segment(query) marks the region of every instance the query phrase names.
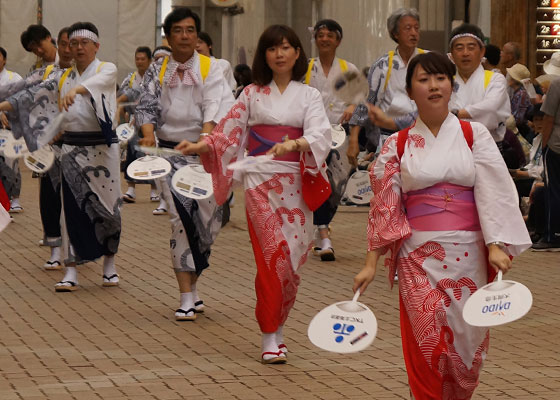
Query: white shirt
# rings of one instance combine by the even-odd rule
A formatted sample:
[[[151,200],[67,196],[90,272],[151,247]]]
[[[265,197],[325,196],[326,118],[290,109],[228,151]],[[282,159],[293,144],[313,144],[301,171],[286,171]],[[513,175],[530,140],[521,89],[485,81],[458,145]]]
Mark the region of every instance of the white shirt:
[[[207,76],[204,82],[200,71],[200,61],[196,50],[193,55],[194,59],[192,69],[198,76],[199,83],[195,85],[185,85],[181,82],[173,89],[164,83],[161,95],[161,124],[157,134],[158,138],[170,141],[179,142],[185,139],[196,142],[199,138],[203,123],[210,122],[218,123],[233,104],[233,96],[223,77],[223,71],[213,59]],[[171,72],[171,63],[175,62],[171,56],[165,77]],[[164,82],[169,81],[164,78]]]
[[[499,142],[503,140],[506,130],[505,121],[511,114],[511,107],[509,98],[507,94],[507,82],[504,76],[498,73],[493,74],[488,86],[484,88],[485,73],[481,64],[465,82],[458,73],[455,77],[455,86],[449,104],[449,110],[456,110],[464,109],[473,117],[469,120],[482,123],[490,132],[495,141]]]
[[[5,68],[0,72],[0,85],[7,84],[5,83],[12,82],[16,82],[22,80],[22,77],[18,74],[16,72],[10,71]]]
[[[227,60],[223,59],[218,59],[212,56],[211,59],[215,61],[222,71],[223,75],[232,91],[236,89],[237,85],[233,72],[231,65]]]
[[[318,89],[321,94],[326,113],[330,123],[333,124],[338,124],[343,113],[347,106],[345,103],[335,96],[333,89],[333,81],[342,74],[342,71],[339,58],[335,57],[329,71],[328,76],[326,76],[319,58],[315,59],[312,67],[309,85],[310,86]],[[349,62],[347,62],[348,70],[356,73],[360,73],[356,66]]]

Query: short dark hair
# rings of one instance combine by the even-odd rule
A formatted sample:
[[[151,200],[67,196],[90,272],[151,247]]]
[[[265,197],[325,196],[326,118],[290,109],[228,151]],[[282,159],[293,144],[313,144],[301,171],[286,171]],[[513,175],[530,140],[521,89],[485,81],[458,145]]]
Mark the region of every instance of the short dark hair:
[[[28,26],[28,28],[21,34],[20,39],[22,45],[26,51],[31,51],[29,46],[33,43],[37,44],[46,38],[51,37],[51,33],[47,28],[42,25],[33,24]]]
[[[199,33],[198,31],[198,38],[207,44],[208,48],[209,46],[210,55],[213,56],[213,53],[212,48],[213,44],[212,40],[210,36],[207,32],[200,31]]]
[[[201,24],[199,16],[195,13],[188,7],[175,7],[165,18],[163,28],[166,36],[169,36],[171,32],[171,28],[173,24],[183,20],[187,18],[192,18],[195,23],[197,34],[201,29]]]
[[[76,22],[69,27],[69,30],[68,35],[71,36],[73,32],[84,29],[92,32],[99,36],[99,33],[97,28],[93,23],[89,22]]]
[[[2,47],[0,47],[0,55],[1,53],[5,61],[7,58],[7,54],[6,50]]]
[[[62,35],[67,34],[68,38],[69,37],[70,27],[63,27],[58,33],[57,39],[57,43],[59,42],[62,36]]]
[[[154,57],[155,53],[159,50],[163,50],[168,52],[171,53],[172,51],[170,47],[163,45],[155,47],[152,53],[152,58]]]
[[[319,30],[323,28],[325,28],[330,31],[336,33],[339,40],[341,40],[343,36],[343,32],[342,28],[335,20],[329,19],[324,19],[317,22],[314,27],[314,37],[316,37]]]
[[[146,54],[147,58],[150,59],[152,58],[152,53],[149,47],[145,46],[139,46],[135,51],[135,55],[138,53],[142,53]]]
[[[480,40],[479,45],[481,48],[484,47],[484,39],[485,41],[484,35],[482,31],[478,26],[468,23],[464,23],[454,29],[453,29],[450,35],[450,41],[449,46],[451,49],[452,45],[451,40],[457,35],[466,34],[470,34],[476,36]]]
[[[272,71],[266,61],[266,53],[268,48],[279,45],[286,39],[295,50],[299,49],[300,53],[292,70],[292,80],[299,81],[303,78],[307,70],[307,59],[303,48],[299,38],[293,29],[285,25],[272,25],[265,30],[260,36],[257,47],[252,66],[253,82],[258,85],[263,86],[271,82],[273,75]]]
[[[514,59],[517,61],[521,59],[521,45],[517,42],[507,42],[506,44],[510,45],[513,49],[513,51]]]
[[[501,51],[500,48],[492,44],[488,44],[487,46],[486,44],[485,56],[490,65],[496,66],[499,64]]]
[[[437,52],[426,52],[428,53],[419,54],[412,58],[408,64],[406,78],[406,88],[408,92],[411,88],[412,77],[417,66],[420,65],[429,75],[438,74],[443,74],[447,76],[451,83],[451,87],[453,87],[454,83],[455,66],[449,59],[447,56]]]
[[[245,86],[249,85],[252,81],[252,75],[251,68],[246,64],[239,64],[235,66],[233,73],[238,86]]]

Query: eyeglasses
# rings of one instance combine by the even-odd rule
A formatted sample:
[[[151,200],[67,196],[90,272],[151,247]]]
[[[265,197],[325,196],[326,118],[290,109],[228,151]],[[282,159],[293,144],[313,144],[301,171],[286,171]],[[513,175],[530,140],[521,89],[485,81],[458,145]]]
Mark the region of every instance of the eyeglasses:
[[[76,48],[79,46],[83,47],[82,48],[86,47],[89,43],[92,43],[92,41],[88,39],[83,39],[79,40],[72,40],[69,42],[69,46],[72,48]]]
[[[184,28],[178,26],[171,28],[171,33],[175,35],[179,35],[183,33],[185,33],[189,35],[196,33],[196,28],[193,26],[188,26]]]

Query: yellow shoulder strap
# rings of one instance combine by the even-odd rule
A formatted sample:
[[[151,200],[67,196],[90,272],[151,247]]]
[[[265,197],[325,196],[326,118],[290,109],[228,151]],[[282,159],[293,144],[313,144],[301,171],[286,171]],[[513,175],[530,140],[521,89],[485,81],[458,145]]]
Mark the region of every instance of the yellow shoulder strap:
[[[419,54],[424,54],[425,52],[423,49],[419,48],[417,48]]]
[[[133,83],[136,75],[136,71],[132,73],[129,83],[129,88],[132,88],[133,87]]]
[[[389,51],[388,53],[389,57],[388,62],[388,69],[387,74],[385,79],[384,88],[383,90],[385,91],[388,85],[389,80],[393,66],[393,63],[394,51]]]
[[[169,56],[166,56],[163,61],[161,69],[159,75],[159,79],[160,85],[163,85],[163,81],[164,77],[167,67],[167,65],[169,61]]]
[[[99,73],[102,67],[106,62],[101,62],[96,69],[96,73]]]
[[[61,77],[59,81],[58,87],[59,99],[60,101],[60,97],[61,91],[65,81],[73,68],[74,67],[69,67],[71,68],[67,68]]]
[[[204,82],[209,73],[210,68],[211,64],[211,60],[210,58],[199,53],[200,71],[202,78],[203,82]]]
[[[342,59],[339,59],[339,62],[341,70],[343,73],[347,71],[348,69],[348,65],[346,61]]]
[[[42,60],[39,58],[37,58],[36,61],[35,65],[35,69],[37,69],[41,68],[42,64]]]
[[[494,74],[494,72],[489,70],[485,70],[484,73],[484,89],[486,89],[487,88],[489,84],[493,74]]]
[[[47,66],[43,75],[42,80],[45,81],[51,73],[52,72],[54,68],[54,64],[51,64]]]
[[[308,68],[306,73],[304,82],[305,84],[309,84],[311,78],[311,74],[312,70],[315,60],[315,58],[311,58],[308,64]]]
[[[6,70],[9,77],[8,80],[11,80],[13,77],[13,72],[8,70]]]

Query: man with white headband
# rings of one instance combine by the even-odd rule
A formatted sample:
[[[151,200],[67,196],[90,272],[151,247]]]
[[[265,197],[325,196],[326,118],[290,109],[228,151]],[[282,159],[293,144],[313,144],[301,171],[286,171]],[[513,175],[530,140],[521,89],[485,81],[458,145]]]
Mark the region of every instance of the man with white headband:
[[[507,92],[507,83],[505,78],[502,74],[489,71],[485,71],[481,63],[485,53],[484,37],[482,31],[477,26],[470,24],[463,24],[452,31],[449,44],[452,61],[456,64],[457,71],[454,90],[449,103],[449,110],[459,118],[479,122],[487,127],[501,151],[506,129],[505,122],[511,113],[510,101]]]
[[[348,133],[348,128],[347,124],[355,109],[355,104],[346,104],[335,96],[333,88],[334,80],[347,70],[358,74],[362,73],[353,64],[336,56],[336,51],[340,44],[343,36],[342,27],[335,21],[331,19],[325,19],[317,22],[313,29],[314,41],[320,57],[310,59],[308,63],[308,69],[304,79],[305,83],[319,90],[321,94],[326,113],[331,125],[343,124]],[[324,204],[314,211],[313,216],[316,231],[315,246],[312,250],[314,254],[320,256],[322,261],[335,261],[335,256],[333,246],[329,237],[329,225],[334,217],[345,189],[350,169],[350,165],[345,154],[348,146],[347,142],[339,148],[331,151],[327,159],[328,168],[327,173],[332,190],[331,195]]]
[[[204,135],[210,134],[213,128],[229,110],[234,100],[231,90],[215,60],[200,54],[195,50],[200,30],[200,18],[187,7],[177,7],[164,19],[164,31],[172,52],[170,56],[164,58],[162,62],[153,62],[144,75],[143,88],[135,113],[136,122],[141,128],[141,145],[154,146],[157,138],[160,147],[174,148],[182,140],[197,141]],[[175,313],[175,320],[192,322],[203,309],[204,305],[197,292],[197,282],[204,269],[208,267],[211,247],[229,211],[228,205],[218,206],[214,197],[198,200],[186,197],[173,189],[171,182],[176,171],[187,165],[200,164],[199,156],[165,155],[172,167],[171,173],[157,180],[158,188],[162,188],[162,195],[167,204],[172,228],[171,241],[171,257],[180,292],[180,306]]]
[[[116,110],[116,84],[117,70],[114,64],[97,60],[96,54],[100,46],[97,27],[90,22],[78,22],[69,27],[69,43],[75,63],[74,67],[61,71],[54,78],[15,94],[0,104],[0,110],[12,111],[10,117],[15,137],[24,136],[30,152],[45,145],[60,131],[64,131],[60,162],[64,220],[62,248],[64,252],[66,269],[64,277],[55,287],[56,292],[75,291],[78,287],[76,265],[104,257],[102,286],[117,286],[119,281],[114,264],[114,257],[117,252],[121,232],[120,161],[118,139],[112,126]],[[65,111],[65,118],[61,121],[58,115],[59,106]],[[42,125],[30,123],[40,118]]]

